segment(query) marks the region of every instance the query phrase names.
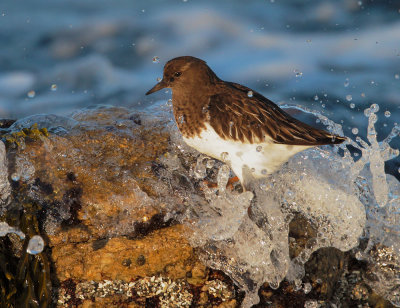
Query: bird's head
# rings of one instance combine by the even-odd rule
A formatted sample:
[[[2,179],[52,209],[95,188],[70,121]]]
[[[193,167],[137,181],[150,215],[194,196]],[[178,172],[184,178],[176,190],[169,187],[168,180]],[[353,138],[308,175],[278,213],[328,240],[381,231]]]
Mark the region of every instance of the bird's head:
[[[148,95],[164,88],[170,88],[174,91],[175,90],[180,91],[191,90],[194,88],[199,88],[205,85],[214,83],[218,78],[212,70],[208,66],[205,61],[191,56],[181,56],[173,59],[167,62],[164,67],[163,76],[162,80],[145,94]]]

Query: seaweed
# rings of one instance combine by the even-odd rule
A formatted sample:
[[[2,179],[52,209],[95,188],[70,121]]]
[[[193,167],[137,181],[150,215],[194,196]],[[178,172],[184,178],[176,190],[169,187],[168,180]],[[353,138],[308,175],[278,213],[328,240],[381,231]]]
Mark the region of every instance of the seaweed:
[[[4,217],[6,221],[19,221],[18,228],[26,234],[22,248],[18,253],[13,248],[13,244],[8,235],[0,239],[0,308],[29,307],[48,307],[51,302],[51,293],[50,262],[45,251],[35,255],[32,255],[27,252],[27,248],[30,238],[34,235],[40,234],[38,221],[36,216],[37,206],[27,203],[19,213],[19,217],[15,217],[15,212],[12,217],[8,214]]]
[[[30,240],[35,234],[47,238],[40,228],[38,218],[42,209],[41,205],[31,200],[27,197],[24,185],[13,186],[13,202],[7,206],[7,211],[0,217],[0,221],[4,221],[22,231],[25,235],[25,239],[19,239],[14,233],[0,238],[0,308],[47,307],[51,306],[51,291],[52,283],[50,277],[50,261],[45,250],[35,255],[30,254],[26,251]],[[18,132],[1,131],[0,136],[6,144],[7,148],[16,148],[22,146],[27,142],[38,140],[49,136],[48,132],[46,128],[39,129],[36,123],[29,128],[25,128]]]

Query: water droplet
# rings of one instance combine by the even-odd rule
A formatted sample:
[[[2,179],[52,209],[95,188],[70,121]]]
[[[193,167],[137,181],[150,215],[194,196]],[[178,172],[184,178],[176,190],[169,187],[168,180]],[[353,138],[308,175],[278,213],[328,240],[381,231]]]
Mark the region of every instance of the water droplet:
[[[181,123],[181,124],[185,122],[185,118],[184,115],[180,115],[178,118],[179,123]]]
[[[358,128],[354,128],[353,127],[352,132],[354,135],[358,134],[359,131]]]
[[[352,101],[352,95],[348,94],[350,95],[346,95],[346,100],[348,101]]]
[[[325,108],[325,104],[322,104],[321,107],[324,108]]]
[[[57,91],[57,85],[56,84],[52,84],[51,87],[51,91]]]
[[[29,241],[26,251],[30,254],[34,255],[38,254],[42,252],[44,248],[44,241],[42,237],[38,235],[34,235]]]
[[[204,106],[203,108],[202,106],[202,113],[208,113],[208,106]]]
[[[278,289],[279,287],[279,283],[277,282],[269,282],[269,287],[274,290]]]
[[[262,169],[261,172],[262,175],[267,175],[267,173],[268,173],[266,169]]]
[[[159,82],[163,79],[159,77],[157,77],[156,81],[157,79],[157,82]]]
[[[355,104],[353,103],[351,103],[350,106],[350,108],[354,109],[355,108]]]
[[[398,74],[396,74],[394,75],[395,79],[400,79],[400,75]]]
[[[249,97],[253,97],[253,91],[248,91],[247,96]]]
[[[306,302],[305,300],[304,307],[305,308],[316,308],[320,307],[320,305],[318,301],[316,300],[307,300]]]
[[[312,285],[309,283],[304,283],[303,290],[305,294],[308,294],[312,289]]]
[[[314,98],[315,101],[318,101],[319,98],[318,95],[315,95]]]
[[[370,108],[371,108],[371,112],[373,113],[377,113],[379,110],[379,105],[375,103],[373,104],[372,104]]]
[[[261,152],[262,148],[262,146],[257,146],[256,149],[257,152]]]
[[[371,114],[371,109],[370,108],[366,108],[364,111],[364,115],[367,117],[369,117]]]
[[[295,279],[294,282],[294,290],[297,291],[301,289],[302,283],[301,279]]]
[[[156,56],[152,58],[152,62],[155,63],[159,63],[160,62],[160,58],[157,56]]]
[[[261,181],[260,183],[260,187],[259,185],[260,189],[265,190],[266,190],[267,186],[267,183],[265,181]]]
[[[224,162],[228,160],[229,154],[228,152],[222,152],[221,155],[221,160]]]
[[[213,168],[215,164],[215,161],[212,159],[208,159],[206,163],[206,168]]]
[[[19,181],[20,177],[17,173],[13,173],[11,176],[12,181],[16,182]]]
[[[303,73],[300,71],[296,69],[294,71],[296,79],[297,78],[302,77]]]
[[[386,118],[389,118],[391,116],[391,112],[389,111],[385,111],[385,113],[384,114]]]
[[[229,125],[231,128],[234,124],[234,122],[232,121],[231,122],[230,120]]]
[[[33,90],[32,90],[28,92],[27,95],[29,98],[34,98],[36,94],[37,93]]]
[[[349,80],[347,77],[344,83],[344,87],[348,87],[349,85]]]
[[[371,113],[370,117],[369,118],[369,122],[371,123],[375,123],[377,122],[377,118],[378,118],[376,114],[375,113]],[[374,131],[373,136],[375,133]]]

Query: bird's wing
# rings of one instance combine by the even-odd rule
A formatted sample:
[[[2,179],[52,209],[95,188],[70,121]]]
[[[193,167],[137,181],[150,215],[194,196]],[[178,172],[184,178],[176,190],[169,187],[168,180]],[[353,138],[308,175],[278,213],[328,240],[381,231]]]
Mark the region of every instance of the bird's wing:
[[[208,108],[210,117],[209,120],[210,124],[220,136],[226,139],[230,139],[253,143],[259,141],[270,140],[275,143],[280,144],[312,146],[316,145],[333,144],[337,144],[343,142],[346,138],[334,135],[326,131],[314,128],[294,118],[285,112],[272,102],[260,94],[248,88],[238,84],[232,83],[225,83],[225,86],[221,92],[210,97]],[[249,91],[253,93],[251,97],[247,96]]]

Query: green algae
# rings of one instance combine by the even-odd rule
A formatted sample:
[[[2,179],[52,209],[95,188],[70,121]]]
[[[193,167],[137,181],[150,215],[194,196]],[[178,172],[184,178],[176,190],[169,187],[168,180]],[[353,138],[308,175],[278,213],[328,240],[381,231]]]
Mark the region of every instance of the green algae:
[[[13,133],[6,132],[1,135],[3,136],[1,136],[7,147],[14,146],[20,147],[22,145],[27,141],[33,141],[40,140],[44,137],[49,137],[49,133],[47,129],[48,128],[43,128],[39,129],[37,123],[35,123],[29,128],[24,128],[21,130],[17,132],[11,132]]]

